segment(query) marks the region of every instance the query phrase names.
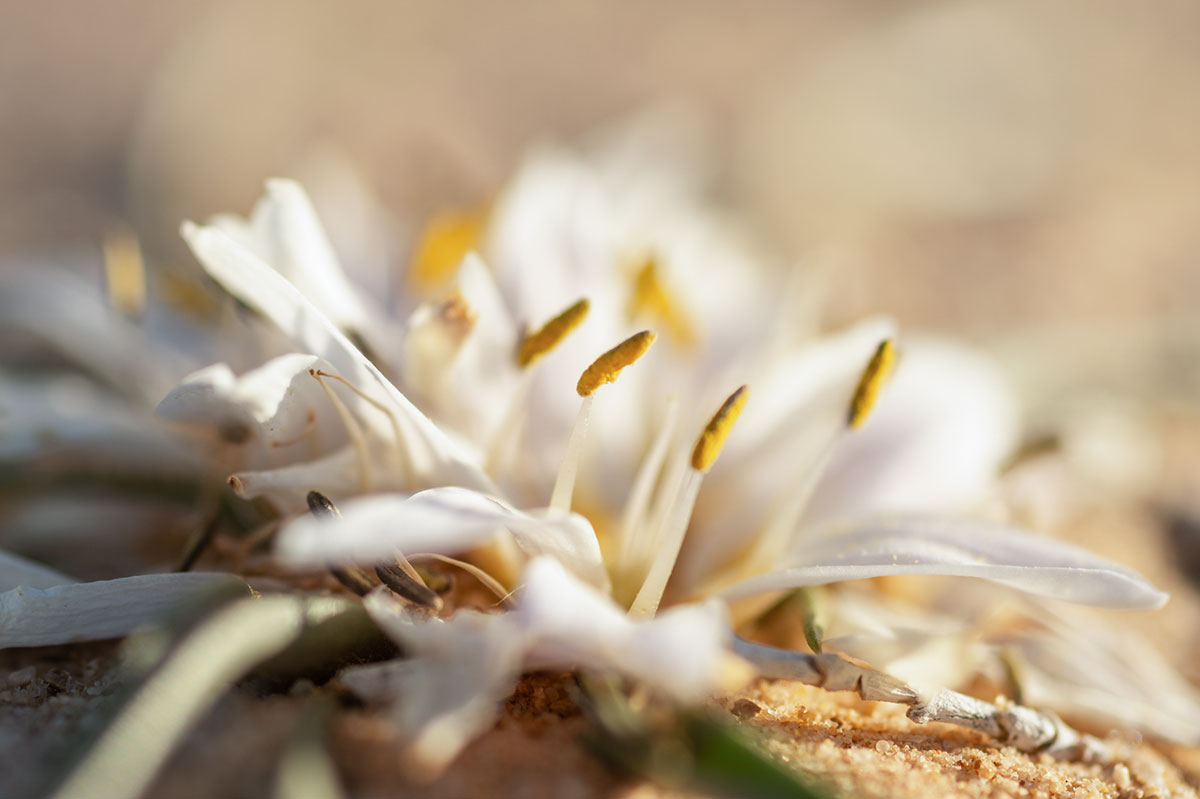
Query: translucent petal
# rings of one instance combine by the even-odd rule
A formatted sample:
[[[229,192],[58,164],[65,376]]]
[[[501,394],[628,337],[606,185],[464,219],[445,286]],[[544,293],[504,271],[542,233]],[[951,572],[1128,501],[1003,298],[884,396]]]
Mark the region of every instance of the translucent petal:
[[[1000,468],[1016,444],[1018,429],[1017,400],[996,366],[981,353],[945,339],[905,337],[897,369],[864,426],[841,442],[805,513],[803,525],[853,514],[857,516],[880,512],[962,510],[986,497]]]
[[[141,575],[103,581],[65,584],[42,589],[19,587],[0,594],[0,648],[56,645],[121,637],[146,624],[160,620],[181,601],[205,589],[225,585],[246,587],[240,578],[228,574],[187,572],[183,573]]]
[[[1160,607],[1168,597],[1137,573],[1066,543],[1038,537],[1007,526],[977,521],[913,516],[862,520],[824,531],[796,553],[790,566],[739,582],[721,593],[730,600],[764,592],[848,580],[899,574],[924,574],[983,578],[1044,597],[1116,609],[1144,609]]]
[[[238,377],[224,364],[215,364],[189,375],[158,404],[158,416],[174,421],[212,425],[226,434],[239,427],[253,434],[267,446],[280,447],[299,438],[310,428],[321,445],[344,442],[345,434],[333,408],[309,370],[330,368],[325,362],[313,355],[289,354],[272,359],[265,364]]]
[[[264,497],[283,512],[299,512],[307,509],[306,497],[309,491],[316,490],[335,498],[361,493],[363,486],[360,475],[360,461],[354,447],[347,446],[324,457],[269,470],[239,472],[229,477],[229,483],[240,496],[249,499]]]
[[[647,621],[634,621],[607,596],[578,581],[551,558],[538,558],[527,567],[517,598],[516,616],[528,642],[527,665],[533,668],[564,668],[575,665],[615,671],[637,679],[684,700],[697,700],[716,688],[728,634],[728,619],[719,602],[675,607]]]
[[[76,583],[75,579],[43,565],[11,553],[0,550],[0,591],[7,591],[21,586],[30,588],[41,589],[65,584]]]
[[[390,556],[397,548],[403,552],[431,551],[446,554],[458,553],[482,543],[501,530],[508,529],[521,549],[531,555],[552,554],[585,580],[604,587],[607,580],[594,532],[586,519],[574,513],[527,513],[511,508],[495,498],[460,488],[435,488],[413,495],[374,495],[348,501],[341,506],[341,519],[298,518],[282,528],[277,539],[277,553],[283,561],[297,565],[324,565],[331,562],[360,560],[371,561]]]
[[[524,643],[508,615],[489,615],[467,610],[458,612],[451,620],[416,619],[387,597],[372,593],[363,604],[382,629],[405,650],[407,659],[344,671],[339,680],[362,699],[392,706],[392,718],[408,742],[405,755],[410,765],[432,775],[442,770],[472,739],[492,725],[501,704],[520,674]]]

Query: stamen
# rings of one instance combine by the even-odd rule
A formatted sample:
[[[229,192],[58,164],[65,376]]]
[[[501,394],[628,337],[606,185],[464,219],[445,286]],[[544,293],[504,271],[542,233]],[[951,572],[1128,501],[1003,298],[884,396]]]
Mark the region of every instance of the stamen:
[[[742,385],[727,398],[702,432],[693,451],[690,468],[679,490],[666,524],[657,538],[660,542],[646,577],[630,609],[631,617],[652,617],[657,610],[676,562],[694,509],[703,476],[716,460],[722,446],[744,405],[748,389]]]
[[[518,365],[522,368],[526,368],[557,346],[566,336],[582,323],[588,313],[590,306],[588,299],[584,298],[579,300],[547,322],[536,332],[526,336],[521,342],[517,354]]]
[[[850,429],[857,429],[862,426],[876,402],[880,389],[894,367],[896,356],[895,347],[891,339],[885,339],[878,346],[862,375],[854,393],[849,412],[848,421]]]
[[[132,317],[140,316],[145,309],[147,294],[146,270],[139,244],[135,236],[127,230],[119,230],[107,236],[103,243],[103,255],[109,303],[120,313]]]
[[[416,571],[402,554],[397,553],[398,564],[380,564],[376,566],[375,571],[380,580],[392,591],[417,605],[436,611],[443,607],[443,600],[425,584]]]
[[[661,425],[649,452],[642,462],[629,494],[619,527],[617,551],[618,555],[616,571],[617,576],[625,574],[630,567],[635,551],[635,530],[648,529],[645,523],[654,487],[661,474],[671,440],[674,436],[678,418],[678,401],[673,398],[669,401],[666,418]]]
[[[331,566],[329,570],[342,585],[360,596],[365,595],[374,589],[376,584],[366,571],[355,565],[350,564],[342,566]],[[327,519],[340,517],[341,515],[335,504],[325,495],[315,490],[310,490],[306,497],[307,503],[311,514],[318,519]]]
[[[629,315],[632,320],[644,315],[651,315],[663,323],[677,344],[686,347],[695,343],[695,336],[693,328],[684,312],[670,296],[658,275],[658,261],[652,256],[645,259],[634,280],[634,289],[629,305]]]
[[[409,275],[412,282],[418,287],[431,288],[445,282],[454,272],[468,253],[478,247],[485,226],[486,214],[479,211],[449,211],[434,215],[427,224],[413,258]]]
[[[577,384],[577,393],[582,397],[588,397],[603,385],[614,382],[622,371],[642,357],[657,337],[653,331],[645,330],[631,336],[600,356],[583,372]]]
[[[362,399],[382,413],[389,420],[395,439],[395,446],[388,448],[389,457],[393,462],[393,466],[399,474],[403,475],[406,484],[410,482],[410,478],[413,472],[411,461],[408,457],[408,452],[405,445],[406,439],[402,433],[400,420],[395,413],[381,402],[368,395],[344,377],[317,369],[315,375],[319,378],[329,378],[340,382]]]
[[[731,394],[710,421],[698,440],[693,450],[691,462],[694,469],[705,473],[709,470],[719,454],[729,433],[745,405],[748,388],[744,384]]]
[[[410,559],[433,559],[461,569],[474,577],[489,590],[497,596],[501,603],[508,604],[507,600],[511,594],[496,578],[480,567],[468,562],[437,553],[417,553],[412,555]]]
[[[574,485],[588,431],[591,407],[595,397],[585,396],[582,401],[568,441],[563,461],[556,479],[549,504],[549,508],[566,511],[570,509]]]
[[[655,333],[647,330],[633,335],[600,356],[583,372],[577,384],[577,393],[583,398],[551,496],[549,507],[560,510],[569,510],[576,476],[585,443],[593,398],[593,394],[600,386],[614,382],[623,370],[643,356],[655,339]]]
[[[882,386],[893,368],[897,356],[892,339],[885,339],[879,344],[864,370],[856,387],[850,406],[846,427],[839,427],[812,462],[804,464],[794,481],[797,488],[785,495],[779,508],[773,512],[762,533],[754,544],[740,559],[714,574],[701,590],[716,591],[733,581],[760,573],[771,568],[788,552],[805,509],[838,446],[849,431],[861,427],[874,406]]]
[[[553,349],[584,321],[590,309],[590,302],[585,298],[579,300],[546,323],[541,329],[525,337],[518,348],[516,359],[522,370],[518,382],[509,399],[507,407],[491,438],[485,460],[485,470],[490,474],[495,474],[515,443],[522,428],[525,415],[528,411],[528,399],[532,386],[532,372],[529,368],[538,360]]]
[[[366,493],[371,490],[371,480],[369,464],[368,446],[361,426],[345,404],[327,384],[324,377],[335,377],[314,368],[308,371],[318,382],[334,407],[345,427],[353,445],[358,463],[361,492]]]

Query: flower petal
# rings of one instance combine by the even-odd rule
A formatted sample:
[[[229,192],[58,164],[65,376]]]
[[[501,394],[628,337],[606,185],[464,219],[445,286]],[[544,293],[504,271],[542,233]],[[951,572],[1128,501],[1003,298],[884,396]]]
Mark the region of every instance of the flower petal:
[[[242,586],[248,595],[249,590],[240,578],[225,573],[172,573],[135,576],[103,581],[65,584],[42,589],[19,587],[0,594],[0,648],[56,645],[121,637],[148,623],[158,621],[181,601],[205,589],[220,586]]]
[[[339,561],[376,560],[390,556],[397,549],[403,552],[431,551],[451,555],[485,542],[503,528],[510,531],[519,547],[529,555],[552,554],[582,578],[598,586],[608,584],[594,530],[584,518],[576,514],[545,511],[535,515],[519,511],[490,496],[457,487],[434,488],[411,496],[395,495],[373,495],[347,501],[340,508],[342,517],[334,519],[298,518],[286,525],[277,536],[277,555],[292,565],[317,566]]]
[[[488,489],[492,483],[460,447],[455,444],[410,402],[346,337],[339,329],[291,284],[248,249],[219,229],[184,223],[183,235],[210,275],[235,296],[253,307],[274,323],[304,349],[326,359],[341,376],[352,382],[367,395],[387,408],[392,419],[364,400],[353,398],[353,405],[378,435],[386,439],[393,438],[393,423],[399,427],[403,441],[396,444],[405,447],[417,481],[426,485],[449,484]]]
[[[269,470],[239,472],[229,477],[228,481],[238,495],[246,499],[265,498],[283,512],[299,512],[307,508],[306,498],[309,491],[318,490],[332,497],[348,496],[362,492],[361,464],[354,447],[347,446],[324,457]]]
[[[75,583],[75,579],[43,565],[0,549],[0,591],[6,591],[19,587],[41,589],[61,585]]]
[[[328,369],[329,365],[316,356],[295,353],[277,357],[237,378],[224,363],[212,365],[189,375],[159,403],[156,411],[161,417],[178,422],[209,424],[216,427],[221,434],[228,435],[241,431],[256,434],[267,447],[281,447],[298,440],[310,427],[321,449],[344,442],[345,436],[341,423],[317,382],[309,374],[310,369]],[[318,422],[319,416],[327,420],[324,424]]]
[[[520,673],[524,643],[509,615],[490,615],[467,610],[458,612],[451,620],[416,619],[389,598],[377,593],[366,596],[364,605],[377,624],[402,647],[408,657],[404,660],[345,670],[338,679],[362,699],[392,706],[392,717],[408,743],[405,758],[425,776],[434,776],[446,767],[469,741],[492,725],[502,701],[512,689]]]
[[[527,667],[536,668],[568,668],[574,665],[619,672],[686,701],[699,699],[717,688],[728,635],[728,619],[720,602],[675,607],[647,621],[634,621],[608,597],[570,575],[555,559],[537,558],[527,567],[517,598],[516,618],[528,641]]]
[[[1044,597],[1116,609],[1144,609],[1160,607],[1168,598],[1137,573],[1066,543],[1038,537],[1008,526],[977,521],[913,516],[866,519],[846,526],[844,531],[823,535],[797,554],[794,565],[736,583],[721,593],[728,601],[763,592],[848,580],[900,574],[924,574],[983,578]]]
[[[801,524],[812,524],[852,513],[858,516],[880,512],[947,511],[966,509],[986,497],[1002,464],[1016,445],[1018,429],[1017,401],[996,366],[981,353],[946,339],[905,338],[896,372],[865,425],[842,442],[814,493]]]

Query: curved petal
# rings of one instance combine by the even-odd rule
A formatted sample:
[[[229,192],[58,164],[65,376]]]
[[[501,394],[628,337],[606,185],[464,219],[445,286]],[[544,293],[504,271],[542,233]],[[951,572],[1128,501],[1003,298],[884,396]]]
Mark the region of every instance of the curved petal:
[[[300,438],[309,428],[326,445],[343,442],[345,437],[340,421],[333,420],[328,424],[318,424],[318,417],[330,418],[334,412],[317,383],[309,374],[311,369],[329,368],[318,356],[295,353],[277,357],[239,377],[225,364],[219,363],[190,374],[160,402],[156,410],[159,416],[177,422],[206,424],[216,427],[223,435],[256,432],[268,447],[281,447]]]
[[[269,470],[239,472],[229,477],[228,481],[238,495],[246,499],[265,498],[283,512],[300,512],[307,508],[306,498],[309,491],[316,490],[334,497],[348,496],[362,492],[361,462],[353,446],[347,446],[324,457]]]
[[[373,560],[388,557],[397,549],[403,552],[431,551],[451,555],[485,542],[502,529],[508,529],[521,549],[531,555],[552,554],[583,579],[602,586],[607,580],[595,534],[587,520],[577,514],[546,512],[536,515],[515,510],[495,498],[465,489],[449,487],[432,489],[410,496],[393,494],[365,496],[342,504],[340,519],[318,519],[304,515],[287,524],[277,536],[277,555],[287,563],[308,566],[326,565],[332,561]]]
[[[0,591],[6,591],[19,587],[41,589],[78,582],[75,579],[41,564],[0,549]]]
[[[964,509],[986,497],[1002,464],[1017,444],[1018,416],[1017,399],[996,366],[983,353],[946,339],[905,337],[895,373],[864,426],[842,441],[813,495],[802,524],[816,524],[822,520],[884,512],[937,511]]]
[[[346,337],[338,328],[291,284],[251,251],[217,228],[184,223],[182,232],[189,245],[212,277],[231,293],[263,314],[304,349],[325,359],[339,373],[388,410],[386,415],[364,400],[353,397],[353,403],[359,414],[381,438],[392,441],[397,426],[403,440],[395,443],[405,447],[418,481],[429,485],[444,484],[461,485],[486,490],[491,488],[490,480],[465,452],[455,444],[407,399]]]
[[[103,581],[67,584],[41,589],[18,587],[0,595],[0,648],[56,645],[121,637],[146,624],[160,620],[178,603],[202,590],[218,586],[242,587],[248,595],[250,590],[241,579],[229,573],[178,573],[142,575]]]
[[[406,758],[410,765],[431,776],[445,768],[469,742],[493,723],[503,699],[511,690],[520,673],[525,643],[508,614],[490,615],[464,609],[448,620],[415,618],[395,602],[375,592],[364,599],[364,607],[384,632],[404,649],[406,659],[343,671],[338,679],[363,700],[392,706],[392,718],[407,741]]]
[[[977,521],[919,517],[899,517],[862,520],[840,533],[824,536],[799,554],[791,566],[741,581],[721,593],[728,600],[765,592],[840,581],[901,574],[924,574],[984,578],[1039,596],[1116,609],[1147,609],[1162,606],[1168,597],[1135,572],[1063,542],[1038,537],[1007,526]]]
[[[607,596],[580,582],[550,558],[538,558],[526,568],[514,611],[528,640],[527,666],[534,668],[567,668],[575,665],[617,671],[684,700],[697,700],[717,688],[726,649],[729,623],[724,609],[718,602],[675,607],[648,621],[634,621]]]

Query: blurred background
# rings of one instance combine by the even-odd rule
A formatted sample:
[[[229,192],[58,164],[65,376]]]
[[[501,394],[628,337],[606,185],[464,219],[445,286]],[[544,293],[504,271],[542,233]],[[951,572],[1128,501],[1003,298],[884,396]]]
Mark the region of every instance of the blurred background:
[[[925,3],[672,0],[653,2],[494,0],[351,0],[323,4],[278,0],[0,2],[0,275],[54,261],[81,264],[102,284],[101,242],[116,230],[132,229],[154,267],[195,269],[178,235],[179,222],[227,211],[248,215],[268,176],[314,174],[331,159],[358,172],[396,222],[398,254],[430,215],[450,207],[479,207],[497,192],[529,146],[549,140],[573,142],[612,122],[664,107],[699,122],[705,163],[717,171],[716,190],[778,254],[824,275],[823,320],[832,325],[878,310],[895,314],[904,328],[951,332],[999,356],[1027,402],[1030,453],[1048,437],[1055,454],[1011,471],[1004,484],[1019,518],[1138,568],[1175,597],[1163,612],[1132,618],[1194,682],[1200,682],[1200,105],[1200,4],[1189,0],[952,0]],[[76,555],[80,563],[113,556],[104,542]]]
[[[346,156],[395,216],[414,225],[445,206],[476,205],[496,191],[531,142],[572,139],[615,119],[668,103],[704,121],[722,194],[784,256],[828,272],[828,322],[886,309],[908,326],[948,330],[983,343],[1005,358],[1037,414],[1082,389],[1178,415],[1193,414],[1200,364],[1200,6],[1187,0],[1034,2],[798,3],[781,0],[656,2],[345,2],[335,5],[274,1],[173,3],[68,0],[53,4],[6,4],[0,59],[0,263],[13,270],[33,255],[92,249],[118,225],[132,225],[153,262],[183,261],[178,223],[228,209],[247,214],[265,179],[330,151]],[[1176,495],[1195,489],[1187,470],[1165,471]]]

